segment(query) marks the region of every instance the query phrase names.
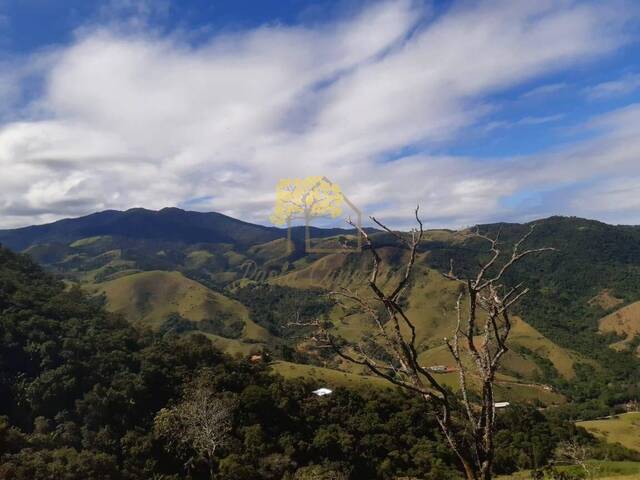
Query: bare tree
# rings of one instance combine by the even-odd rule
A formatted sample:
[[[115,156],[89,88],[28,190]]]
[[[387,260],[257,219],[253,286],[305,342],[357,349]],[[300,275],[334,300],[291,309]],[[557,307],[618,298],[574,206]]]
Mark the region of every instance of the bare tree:
[[[558,447],[556,453],[559,458],[580,467],[584,473],[586,478],[590,480],[596,478],[598,471],[597,466],[590,465],[588,461],[590,457],[591,449],[587,446],[574,439],[562,442]]]
[[[330,324],[317,320],[312,323],[319,329],[315,338],[322,343],[330,345],[340,357],[347,361],[364,367],[374,374],[403,389],[424,399],[434,416],[444,437],[459,460],[468,480],[490,480],[492,475],[495,423],[494,381],[502,358],[508,350],[508,339],[511,327],[510,309],[528,290],[520,284],[508,289],[503,282],[506,274],[514,265],[527,256],[552,249],[548,248],[522,250],[522,246],[532,233],[533,228],[510,248],[505,258],[499,236],[492,238],[476,230],[471,236],[487,242],[489,256],[472,278],[464,278],[456,274],[452,261],[450,271],[443,276],[461,285],[456,305],[457,321],[452,338],[444,340],[456,364],[459,375],[460,397],[455,396],[437,380],[428,368],[420,365],[415,322],[406,315],[400,299],[410,283],[424,229],[416,207],[415,218],[418,226],[407,235],[393,231],[372,216],[372,221],[408,249],[408,257],[398,283],[383,286],[379,276],[383,260],[367,232],[349,220],[350,225],[359,230],[372,257],[372,270],[368,280],[368,288],[372,294],[366,296],[346,288],[331,293],[341,301],[356,306],[373,321],[375,331],[364,341],[348,342],[332,333]],[[470,375],[478,384],[479,401],[473,401],[470,386]]]
[[[210,474],[210,478],[214,478],[215,457],[216,451],[227,443],[232,429],[235,405],[231,399],[219,397],[203,376],[199,377],[185,390],[182,401],[173,407],[161,409],[154,419],[154,429],[157,435],[165,440],[170,449],[180,456],[189,457],[185,466],[190,467],[196,459],[188,452],[193,452],[206,463]]]

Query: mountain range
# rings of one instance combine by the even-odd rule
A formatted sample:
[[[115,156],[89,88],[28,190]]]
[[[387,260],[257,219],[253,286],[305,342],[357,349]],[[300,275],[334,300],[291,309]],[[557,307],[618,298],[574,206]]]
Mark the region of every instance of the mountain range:
[[[296,317],[322,317],[331,321],[336,332],[345,338],[354,340],[371,330],[366,317],[334,303],[325,293],[336,287],[364,288],[371,264],[368,252],[333,252],[329,249],[355,245],[354,230],[310,228],[313,245],[327,253],[304,253],[304,227],[293,228],[294,251],[287,251],[286,230],[247,223],[218,213],[191,212],[168,207],[159,211],[140,209],[121,211],[111,210],[49,224],[0,231],[0,244],[27,254],[50,271],[102,298],[109,310],[124,315],[131,323],[160,332],[202,333],[224,351],[246,355],[267,350],[280,360],[275,366],[284,376],[309,375],[309,367],[328,382],[358,382],[363,371],[344,364],[329,354],[315,352],[302,331],[289,326]],[[633,372],[640,370],[638,358],[640,339],[640,265],[640,226],[614,226],[581,218],[555,217],[539,220],[528,242],[531,247],[551,246],[557,251],[522,262],[507,281],[524,281],[532,290],[519,306],[511,338],[512,344],[498,387],[506,399],[533,400],[547,404],[564,402],[574,385],[596,376],[615,377],[620,388],[634,381]],[[407,312],[416,324],[421,359],[429,365],[447,365],[450,361],[442,339],[451,333],[457,286],[439,274],[449,270],[451,259],[459,272],[471,273],[486,253],[486,244],[464,231],[428,230],[419,248],[414,277],[404,299]],[[384,259],[380,277],[390,284],[399,277],[407,252],[391,234],[371,228],[370,235]],[[500,224],[478,225],[482,232],[501,235],[503,244],[510,245],[530,229],[530,224]],[[443,374],[444,382],[455,386],[455,374]]]

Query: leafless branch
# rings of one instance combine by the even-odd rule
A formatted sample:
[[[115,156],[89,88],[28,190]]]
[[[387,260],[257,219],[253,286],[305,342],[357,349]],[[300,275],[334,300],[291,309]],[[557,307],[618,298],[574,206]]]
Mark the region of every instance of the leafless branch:
[[[350,343],[334,336],[327,322],[314,321],[318,340],[331,347],[341,359],[363,367],[386,381],[422,398],[428,403],[444,436],[460,461],[469,480],[490,480],[494,454],[495,407],[493,386],[500,362],[508,350],[508,341],[512,323],[509,310],[529,291],[521,283],[508,290],[502,283],[507,272],[518,262],[528,256],[552,250],[547,248],[521,250],[524,244],[531,236],[535,226],[512,246],[504,261],[504,244],[500,240],[501,230],[493,238],[477,229],[468,237],[481,239],[488,243],[488,260],[480,264],[476,274],[468,278],[461,277],[455,271],[452,259],[448,273],[443,273],[444,277],[459,284],[460,290],[455,307],[456,323],[452,338],[444,340],[458,371],[462,418],[452,418],[457,408],[451,394],[429,369],[420,364],[416,324],[407,315],[401,304],[401,296],[410,285],[424,231],[417,207],[414,211],[417,227],[407,234],[394,231],[373,216],[371,220],[384,231],[396,238],[408,251],[403,272],[394,285],[382,284],[379,280],[383,260],[369,233],[356,223],[348,221],[362,236],[366,250],[371,256],[372,265],[367,284],[372,295],[364,296],[345,287],[332,292],[333,297],[355,306],[374,322],[375,332],[370,339],[392,359],[379,359],[362,343]],[[473,388],[478,390],[480,398],[477,402],[472,401],[470,377],[475,378]]]

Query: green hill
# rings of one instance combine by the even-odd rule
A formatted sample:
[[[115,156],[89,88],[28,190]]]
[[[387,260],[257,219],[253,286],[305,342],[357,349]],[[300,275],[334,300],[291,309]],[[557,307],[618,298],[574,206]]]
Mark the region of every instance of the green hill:
[[[273,340],[272,336],[263,328],[253,322],[249,317],[248,311],[242,304],[185,277],[179,272],[150,271],[132,274],[90,287],[95,292],[106,295],[108,310],[121,314],[134,323],[157,329],[161,328],[171,314],[177,314],[184,319],[192,322],[203,330],[210,329],[217,329],[217,333],[235,331],[237,335],[230,335],[248,342],[268,343]]]

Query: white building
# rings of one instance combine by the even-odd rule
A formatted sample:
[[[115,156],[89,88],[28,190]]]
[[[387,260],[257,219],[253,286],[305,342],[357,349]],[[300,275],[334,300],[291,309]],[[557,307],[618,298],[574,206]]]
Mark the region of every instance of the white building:
[[[314,394],[321,397],[332,393],[332,390],[331,390],[327,388],[320,388],[312,392]]]

